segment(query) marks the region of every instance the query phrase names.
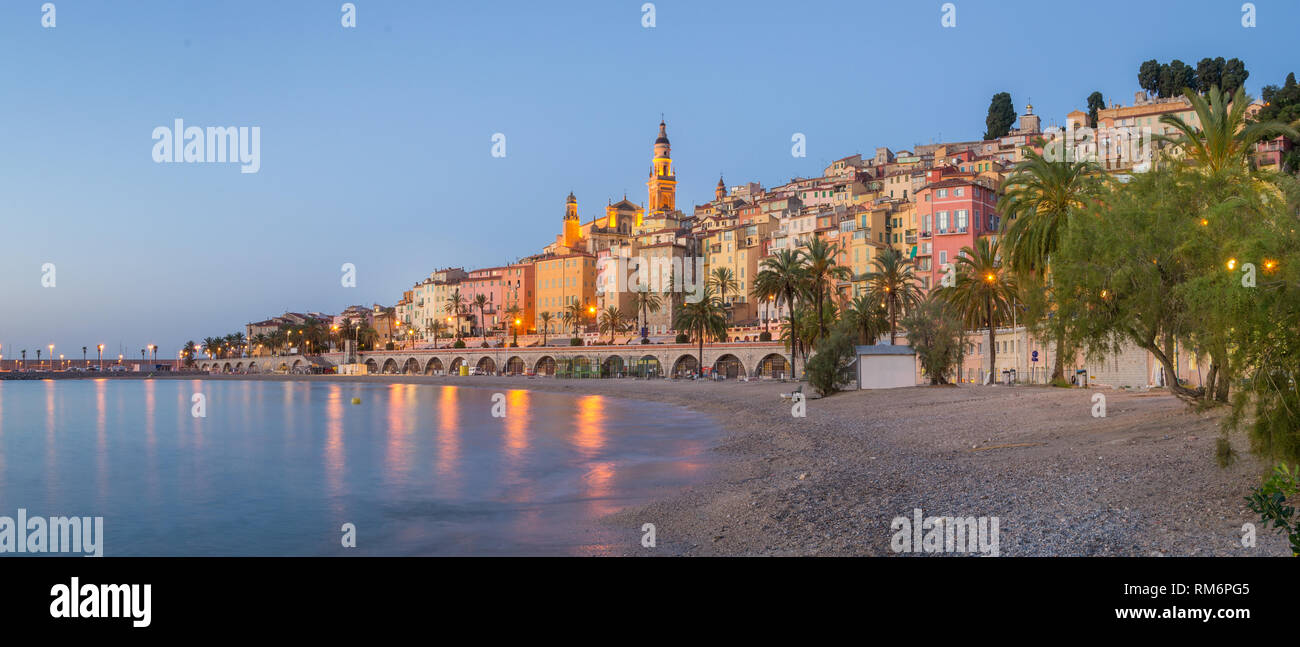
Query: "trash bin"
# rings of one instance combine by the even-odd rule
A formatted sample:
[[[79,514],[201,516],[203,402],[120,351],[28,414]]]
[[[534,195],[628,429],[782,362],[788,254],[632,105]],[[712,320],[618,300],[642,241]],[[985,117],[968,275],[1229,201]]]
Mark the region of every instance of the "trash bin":
[[[459,376],[468,376],[469,372],[469,367],[465,364],[459,365]]]

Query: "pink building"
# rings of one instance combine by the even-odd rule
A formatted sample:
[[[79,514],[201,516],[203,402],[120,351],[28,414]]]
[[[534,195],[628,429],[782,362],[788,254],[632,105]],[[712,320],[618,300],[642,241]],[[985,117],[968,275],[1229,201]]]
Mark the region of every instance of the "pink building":
[[[944,265],[955,262],[963,247],[974,247],[977,237],[996,234],[999,224],[999,217],[996,212],[997,194],[995,190],[976,181],[975,174],[960,172],[957,168],[945,167],[927,170],[926,184],[916,194],[917,214],[920,224],[918,262],[924,289],[928,290],[939,284],[945,272]]]
[[[490,332],[500,325],[503,315],[501,310],[507,306],[506,291],[506,272],[508,268],[496,267],[470,271],[467,278],[463,279],[459,285],[460,292],[465,302],[468,314],[472,316],[475,322],[472,334],[482,335],[485,328]],[[480,312],[475,303],[478,295],[483,295],[488,303],[483,309],[483,322],[478,322]]]

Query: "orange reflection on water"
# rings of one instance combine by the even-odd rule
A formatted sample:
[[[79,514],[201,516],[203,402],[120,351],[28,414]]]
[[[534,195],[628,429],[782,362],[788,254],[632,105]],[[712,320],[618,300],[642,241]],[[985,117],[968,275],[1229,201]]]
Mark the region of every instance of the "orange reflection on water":
[[[616,472],[616,463],[606,461],[592,463],[588,472],[584,475],[585,497],[588,501],[593,518],[608,515],[618,511],[620,507],[617,502],[606,498],[610,495]]]
[[[513,461],[517,460],[528,448],[528,442],[527,429],[531,416],[529,409],[529,392],[525,390],[510,390],[506,395],[505,439],[507,456]]]
[[[388,387],[388,405],[386,409],[388,433],[386,445],[386,464],[389,471],[395,474],[403,474],[409,470],[411,465],[410,437],[411,429],[409,422],[415,387],[411,385],[393,384]]]
[[[47,474],[56,474],[55,467],[55,427],[56,423],[55,414],[55,384],[53,380],[46,379],[46,416],[47,426],[46,449]],[[54,485],[54,478],[46,480],[51,489]]]
[[[96,476],[98,495],[102,501],[107,492],[107,443],[106,428],[107,424],[106,393],[106,381],[101,381],[95,384],[96,402]]]
[[[601,396],[593,395],[579,397],[577,402],[576,421],[577,426],[573,441],[576,447],[588,456],[594,455],[604,446],[606,433],[605,425],[606,419],[605,401]]]
[[[343,494],[342,475],[345,463],[343,431],[343,414],[344,410],[342,389],[340,385],[335,383],[330,385],[327,393],[326,412],[326,425],[327,437],[325,451],[325,467],[328,484],[331,493],[335,498]]]
[[[456,472],[460,457],[459,418],[458,402],[459,392],[455,386],[443,386],[440,391],[438,404],[439,414],[439,425],[437,439],[436,483],[440,490],[440,494],[444,493],[448,496],[455,496],[457,489],[458,474]]]

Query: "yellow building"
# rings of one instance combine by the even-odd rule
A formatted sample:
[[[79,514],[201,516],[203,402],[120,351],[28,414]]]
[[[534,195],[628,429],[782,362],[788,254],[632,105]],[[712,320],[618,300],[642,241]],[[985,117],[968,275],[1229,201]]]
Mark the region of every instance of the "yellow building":
[[[536,302],[537,319],[534,323],[539,333],[545,327],[540,316],[544,312],[550,312],[549,335],[572,330],[572,326],[564,326],[563,314],[571,303],[581,303],[587,311],[588,318],[583,320],[584,325],[594,323],[595,314],[590,311],[596,308],[596,259],[594,255],[583,252],[572,253],[541,257],[534,263],[536,287],[534,291]]]

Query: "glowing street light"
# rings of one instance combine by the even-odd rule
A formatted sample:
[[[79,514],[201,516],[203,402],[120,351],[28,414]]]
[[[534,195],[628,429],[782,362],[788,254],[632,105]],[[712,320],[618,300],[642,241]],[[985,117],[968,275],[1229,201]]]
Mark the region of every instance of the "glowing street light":
[[[1234,270],[1237,264],[1237,260],[1234,258],[1230,258],[1227,262],[1226,266],[1229,271]]]

